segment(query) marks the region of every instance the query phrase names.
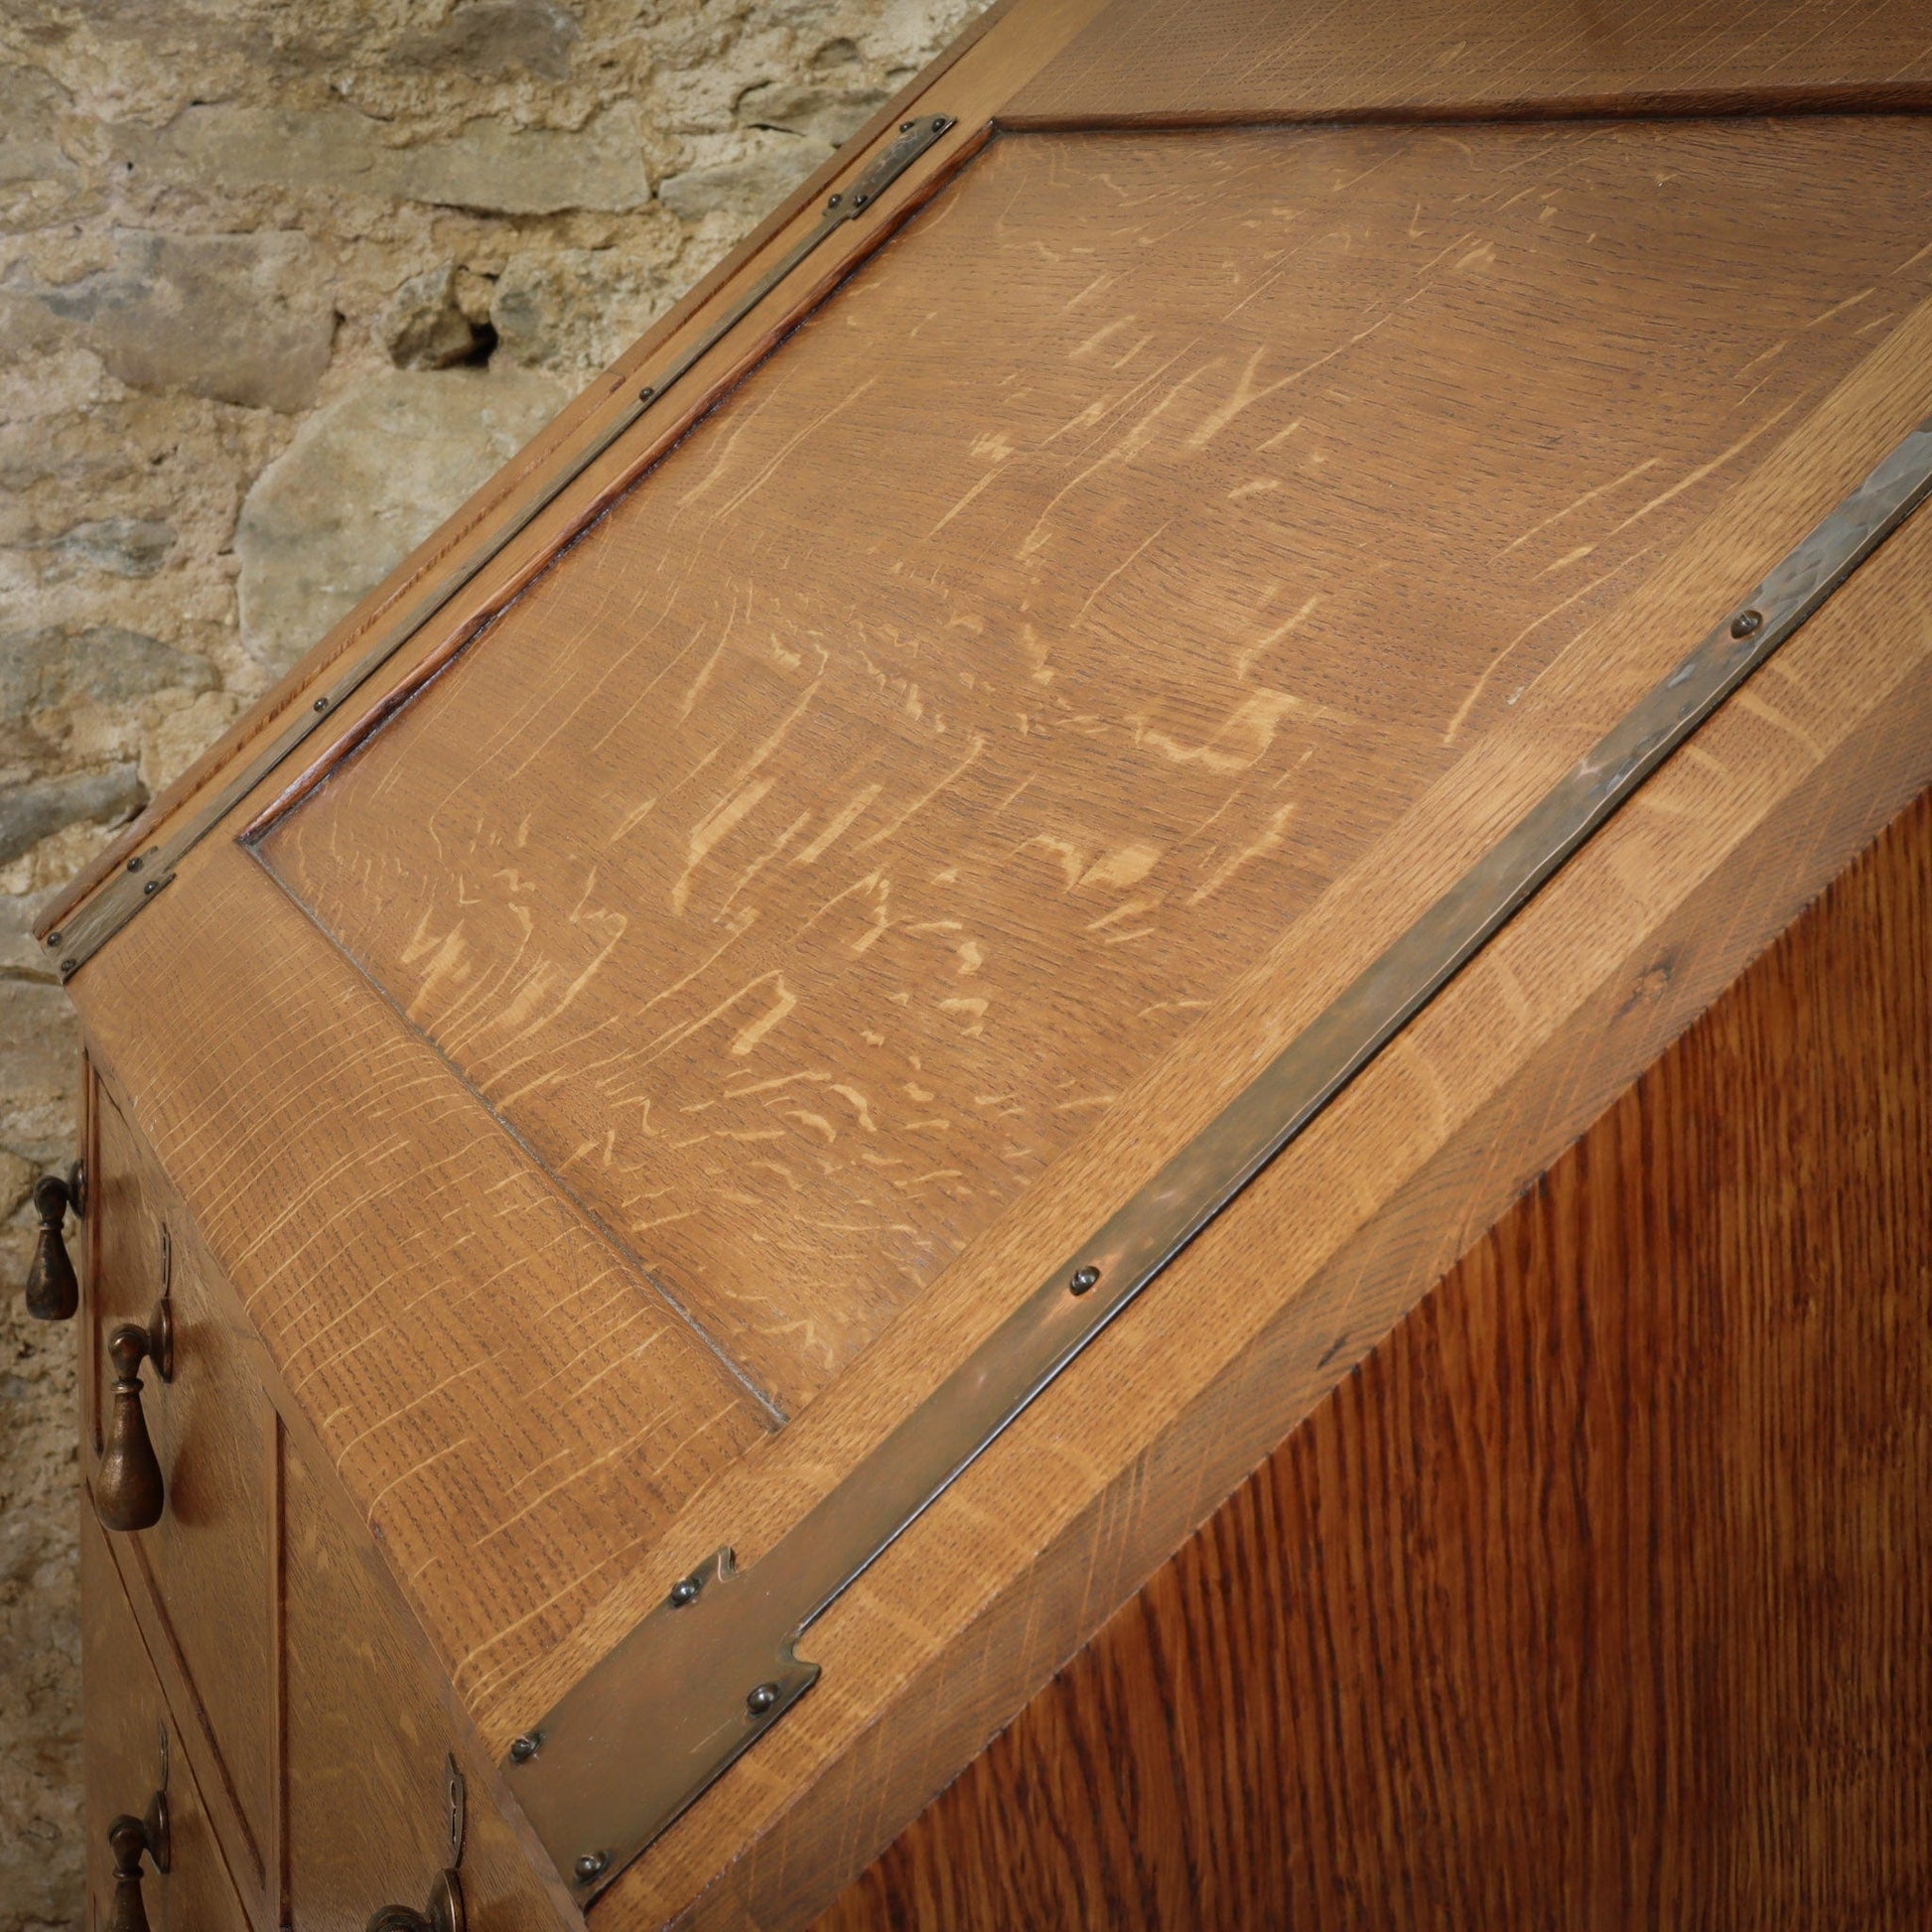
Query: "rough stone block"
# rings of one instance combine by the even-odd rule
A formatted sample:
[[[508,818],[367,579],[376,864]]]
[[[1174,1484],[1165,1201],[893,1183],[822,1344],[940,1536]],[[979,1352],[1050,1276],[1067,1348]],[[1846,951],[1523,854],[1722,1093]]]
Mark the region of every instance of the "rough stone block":
[[[133,763],[124,763],[97,772],[74,772],[0,788],[0,866],[9,863],[55,833],[74,823],[120,824],[145,805],[148,793]]]
[[[243,503],[235,544],[241,563],[239,591],[243,643],[272,672],[285,669],[544,424],[569,397],[566,386],[537,372],[458,371],[443,373],[391,373],[371,379],[309,421],[286,453],[265,470]]]
[[[411,369],[439,369],[470,361],[485,341],[462,307],[457,294],[457,267],[451,262],[403,281],[376,321],[375,333],[396,367]]]
[[[0,897],[0,978],[47,977],[49,965],[39,941],[33,937],[33,927],[40,913],[54,897],[52,891]]]
[[[50,548],[67,557],[118,577],[137,579],[149,577],[159,570],[176,541],[176,531],[167,521],[119,517],[86,521],[72,527],[54,540]]]
[[[123,229],[115,231],[113,265],[66,285],[13,285],[9,292],[33,299],[51,317],[75,329],[117,379],[139,390],[184,392],[248,406],[297,411],[312,403],[330,356],[336,320],[317,250],[306,236],[293,230],[209,235],[171,235]]]
[[[60,147],[57,136],[57,115],[68,102],[67,92],[44,73],[12,65],[0,69],[0,185],[35,183],[75,176],[78,171]]]
[[[483,4],[461,7],[435,29],[405,36],[392,57],[398,65],[434,70],[455,69],[483,79],[523,70],[557,81],[568,76],[572,45],[581,37],[577,22],[552,0],[483,0]]]
[[[841,145],[889,96],[884,88],[827,77],[798,81],[769,81],[749,88],[735,104],[735,117],[741,125],[801,135],[832,146]]]
[[[207,660],[138,632],[107,624],[74,629],[59,625],[0,635],[0,723],[30,724],[46,730],[48,715],[66,713],[81,702],[120,707],[163,690],[204,691],[212,689],[218,680]]]
[[[778,204],[801,181],[835,151],[830,142],[804,135],[766,135],[766,144],[760,151],[736,159],[693,169],[662,182],[658,199],[681,219],[694,223],[716,213],[732,217],[739,225],[749,225]]]
[[[614,249],[564,249],[511,256],[495,283],[490,314],[500,352],[520,365],[574,371],[608,362],[618,347],[640,332],[668,301],[655,270]]]

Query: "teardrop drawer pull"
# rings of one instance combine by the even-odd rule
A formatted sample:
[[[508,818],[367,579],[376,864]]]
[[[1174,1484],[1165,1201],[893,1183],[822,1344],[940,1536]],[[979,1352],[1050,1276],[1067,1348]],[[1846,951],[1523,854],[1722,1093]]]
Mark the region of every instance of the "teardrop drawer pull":
[[[458,1872],[454,1869],[444,1869],[434,1883],[424,1909],[420,1911],[397,1903],[380,1907],[368,1919],[365,1932],[467,1932],[462,1888]]]
[[[171,1304],[164,1298],[147,1328],[132,1322],[116,1327],[106,1344],[115,1375],[103,1451],[93,1486],[96,1515],[109,1531],[130,1532],[152,1527],[160,1518],[165,1497],[163,1478],[145,1423],[139,1369],[143,1360],[152,1360],[162,1382],[173,1379],[173,1329]]]
[[[122,1814],[110,1822],[106,1835],[112,1861],[115,1892],[101,1932],[149,1932],[142,1892],[142,1856],[148,1856],[158,1873],[166,1874],[171,1869],[171,1842],[165,1793],[155,1792],[144,1819]]]
[[[40,1223],[35,1252],[26,1281],[25,1298],[29,1314],[48,1321],[70,1318],[77,1309],[78,1293],[76,1277],[63,1239],[63,1223],[69,1208],[79,1215],[84,1199],[84,1171],[77,1162],[67,1180],[52,1174],[40,1177],[32,1193]]]

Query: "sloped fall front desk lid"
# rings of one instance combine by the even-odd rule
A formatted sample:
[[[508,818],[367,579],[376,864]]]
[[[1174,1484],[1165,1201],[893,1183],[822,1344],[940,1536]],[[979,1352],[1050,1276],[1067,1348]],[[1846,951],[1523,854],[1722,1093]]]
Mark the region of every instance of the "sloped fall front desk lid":
[[[1525,26],[1571,107],[1540,116],[1374,119],[1384,72],[1349,123],[1266,111],[1296,87],[1294,61],[1108,78],[1105,49],[1159,41],[1142,0],[1077,39],[1078,9],[1015,8],[899,105],[948,120],[876,232],[696,362],[676,430],[566,533],[533,522],[518,580],[477,622],[446,613],[249,800],[73,983],[76,997],[351,1494],[367,1513],[463,1702],[501,1752],[659,1607],[744,1579],[1335,1000],[1731,615],[1932,408],[1926,123],[1906,112],[1575,117],[1598,92],[1666,96],[1678,82],[1564,64]],[[1903,674],[1866,667],[1790,736],[1726,706],[1727,750],[1675,758],[1558,905],[1544,898],[1282,1164],[1244,1222],[1248,1277],[1190,1254],[833,1609],[805,1674],[745,1719],[760,1747],[627,1875],[631,1844],[576,1882],[667,1911],[797,1800],[1295,1299],[1313,1271],[1482,1113]],[[633,384],[819,221],[836,170],[624,365]],[[567,1876],[575,1840],[547,1822],[540,1749],[505,1770]],[[1769,37],[1770,77],[1732,57],[1725,86],[1802,87],[1802,56]],[[213,931],[221,932],[222,1076],[185,1071],[207,1049]],[[1134,1582],[1125,1558],[1112,1598],[1052,1624],[1061,1655]],[[365,613],[296,678],[319,690]],[[164,1040],[117,987],[184,1014]],[[1855,33],[1832,86],[1871,86]],[[1526,1127],[1494,1172],[1548,1157]],[[235,1204],[236,1141],[251,1142],[249,1208]],[[1159,1516],[1184,1530],[1219,1490]]]

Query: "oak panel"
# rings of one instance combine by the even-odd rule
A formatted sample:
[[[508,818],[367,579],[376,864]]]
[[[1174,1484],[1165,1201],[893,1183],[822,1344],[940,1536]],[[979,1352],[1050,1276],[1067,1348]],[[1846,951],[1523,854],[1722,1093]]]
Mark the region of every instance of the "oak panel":
[[[164,1876],[143,1859],[143,1900],[152,1932],[249,1932],[250,1921],[241,1904],[136,1625],[99,1527],[83,1518],[80,1531],[83,1737],[89,1927],[104,1924],[115,1890],[105,1833],[111,1820],[122,1813],[144,1816],[154,1790],[165,1787],[172,1841],[171,1870]]]
[[[1587,128],[1359,129],[1000,141],[477,645],[262,843],[269,865],[690,1317],[781,1411],[794,1413],[1103,1117],[1124,1090],[1463,755],[1567,644],[1622,599],[1932,282],[1922,231],[1922,130],[1897,120]]]
[[[1861,101],[1932,102],[1932,11],[1920,0],[1412,0],[1393,8],[1376,0],[1336,0],[1313,8],[1286,0],[1114,0],[1089,28],[1016,94],[1003,117],[1020,125],[1309,117],[1677,111],[1743,100],[1792,106]]]
[[[1932,1266],[1932,793],[1927,793],[1560,1162],[825,1917],[817,1929],[1510,1925],[1916,1927],[1932,1906],[1932,1337],[1923,1318]]]
[[[336,1467],[353,1511],[383,1545],[430,1640],[459,1686],[473,1652],[508,1629],[539,1652],[569,1623],[573,1596],[607,1590],[680,1504],[766,1431],[764,1416],[731,1376],[568,1207],[437,1057],[373,1000],[345,960],[232,845],[203,846],[177,884],[118,942],[138,999],[90,1008],[89,1044],[119,1093],[139,1096],[136,1126],[196,1212],[196,1223],[278,1381]],[[219,1066],[149,1024],[154,1010],[194,1011],[209,970],[220,973]],[[218,934],[249,931],[249,947],[226,949]],[[218,969],[197,949],[212,941],[222,950]]]

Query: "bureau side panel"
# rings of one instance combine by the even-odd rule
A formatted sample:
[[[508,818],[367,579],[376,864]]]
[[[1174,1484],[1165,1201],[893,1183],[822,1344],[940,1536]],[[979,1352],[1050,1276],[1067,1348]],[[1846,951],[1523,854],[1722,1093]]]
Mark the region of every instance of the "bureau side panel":
[[[1571,1151],[822,1920],[817,1932],[922,1927],[1496,1925],[1918,1926],[1932,1903],[1932,794],[1926,794]]]

